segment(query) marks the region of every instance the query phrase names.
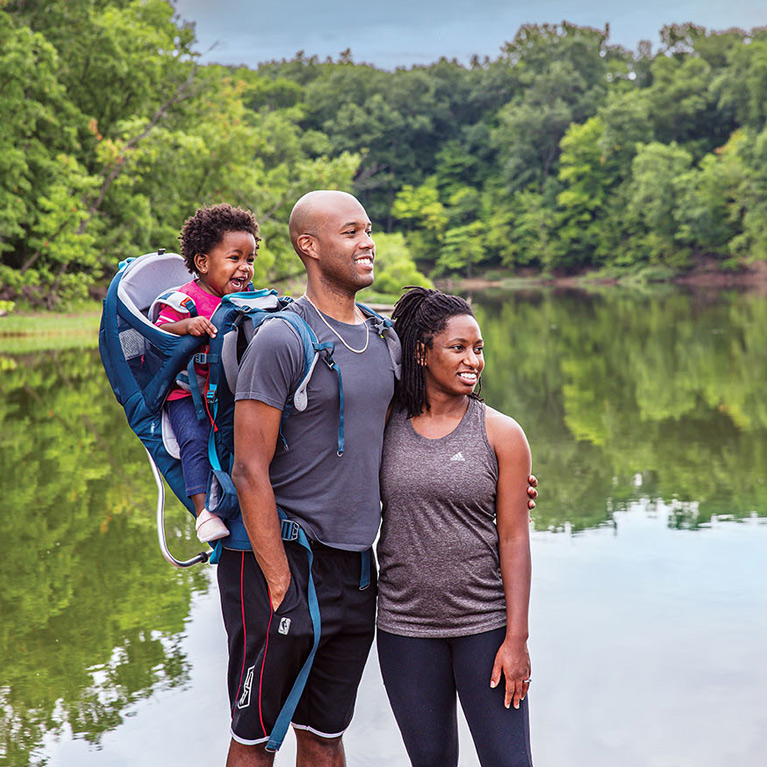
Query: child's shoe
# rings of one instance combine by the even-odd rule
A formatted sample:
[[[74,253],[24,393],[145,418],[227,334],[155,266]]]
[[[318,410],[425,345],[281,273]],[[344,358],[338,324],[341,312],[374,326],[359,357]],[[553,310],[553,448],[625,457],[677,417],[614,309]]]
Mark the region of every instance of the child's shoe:
[[[217,540],[225,537],[229,535],[229,530],[221,519],[221,518],[205,509],[203,509],[197,518],[196,525],[195,524],[198,538],[201,542],[208,542]]]

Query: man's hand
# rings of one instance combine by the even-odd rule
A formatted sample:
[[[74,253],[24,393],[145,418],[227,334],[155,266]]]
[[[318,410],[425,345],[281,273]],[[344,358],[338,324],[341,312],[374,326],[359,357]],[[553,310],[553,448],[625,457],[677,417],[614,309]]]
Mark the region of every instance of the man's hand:
[[[533,510],[536,505],[535,500],[538,496],[537,485],[538,487],[538,481],[536,477],[531,474],[528,478],[528,485],[527,492],[529,499],[527,504],[529,510]]]
[[[279,581],[267,584],[273,611],[276,611],[280,606],[284,600],[290,585],[291,579],[290,574],[288,570],[287,578],[280,578]]]

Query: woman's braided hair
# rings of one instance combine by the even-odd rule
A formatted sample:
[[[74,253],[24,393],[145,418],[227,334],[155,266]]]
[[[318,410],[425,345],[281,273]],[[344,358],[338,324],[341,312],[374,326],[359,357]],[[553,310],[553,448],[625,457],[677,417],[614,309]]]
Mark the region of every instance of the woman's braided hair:
[[[471,307],[462,297],[443,293],[439,290],[408,286],[406,293],[397,301],[392,314],[395,329],[402,345],[402,370],[395,394],[396,401],[407,411],[408,418],[416,417],[430,408],[426,394],[425,367],[417,361],[425,348],[431,348],[434,336],[443,331],[451,317],[468,315],[474,317]],[[479,399],[479,392],[469,395]]]
[[[189,272],[196,273],[195,255],[206,254],[220,243],[227,232],[247,232],[254,236],[257,249],[261,239],[259,235],[259,226],[255,217],[251,212],[227,203],[223,203],[211,206],[203,206],[185,221],[179,237],[181,245],[181,252]]]

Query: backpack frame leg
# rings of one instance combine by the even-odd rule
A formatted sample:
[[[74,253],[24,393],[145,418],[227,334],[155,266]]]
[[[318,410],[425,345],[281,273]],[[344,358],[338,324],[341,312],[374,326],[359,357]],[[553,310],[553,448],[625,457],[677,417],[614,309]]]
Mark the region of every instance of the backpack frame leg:
[[[165,490],[162,477],[149,451],[147,450],[147,455],[157,487],[158,494],[156,516],[158,537],[160,549],[163,557],[168,563],[178,568],[186,568],[202,562],[203,563],[208,561],[211,552],[204,551],[187,560],[178,560],[171,554],[167,546],[165,534],[164,520]]]

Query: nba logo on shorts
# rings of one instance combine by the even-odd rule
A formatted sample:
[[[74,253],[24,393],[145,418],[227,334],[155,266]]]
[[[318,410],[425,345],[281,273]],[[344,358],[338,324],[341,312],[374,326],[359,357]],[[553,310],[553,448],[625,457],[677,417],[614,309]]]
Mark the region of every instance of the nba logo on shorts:
[[[285,635],[287,635],[289,632],[291,621],[291,619],[286,617],[281,617],[278,629],[278,633]]]

